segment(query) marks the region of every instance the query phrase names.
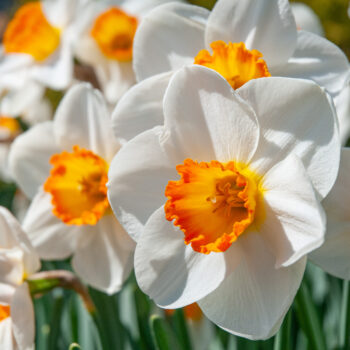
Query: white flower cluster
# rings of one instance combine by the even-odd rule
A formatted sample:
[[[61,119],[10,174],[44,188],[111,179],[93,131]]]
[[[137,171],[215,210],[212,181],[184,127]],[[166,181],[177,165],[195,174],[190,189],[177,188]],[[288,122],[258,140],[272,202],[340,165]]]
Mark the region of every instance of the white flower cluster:
[[[344,146],[350,134],[350,106],[349,61],[339,48],[321,36],[320,24],[301,7],[291,8],[288,0],[218,0],[212,11],[185,3],[154,0],[43,0],[27,3],[18,9],[5,31],[0,55],[0,146],[4,148],[0,175],[13,179],[31,202],[21,226],[7,210],[0,208],[0,348],[26,350],[34,346],[34,314],[26,280],[41,267],[38,259],[55,260],[71,257],[72,270],[86,283],[109,294],[118,292],[134,267],[138,285],[160,308],[173,309],[196,303],[210,320],[230,333],[252,339],[267,339],[277,332],[303,278],[307,257],[337,278],[350,279],[350,224],[348,210],[350,203],[350,152]],[[74,77],[74,62],[89,66],[100,90]],[[53,117],[44,91],[48,89],[67,90]],[[17,116],[25,121],[30,130],[21,130]]]

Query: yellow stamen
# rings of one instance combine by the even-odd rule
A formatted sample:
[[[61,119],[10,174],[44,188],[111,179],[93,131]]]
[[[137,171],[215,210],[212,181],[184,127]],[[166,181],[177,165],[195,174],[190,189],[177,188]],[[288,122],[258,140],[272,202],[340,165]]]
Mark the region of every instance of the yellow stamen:
[[[265,61],[261,58],[262,54],[256,50],[247,50],[244,43],[231,43],[227,44],[222,41],[215,41],[210,44],[213,51],[212,55],[206,50],[202,50],[196,55],[194,63],[196,64],[205,66],[214,70],[221,74],[229,83],[233,89],[237,89],[250,80],[258,78],[272,76],[269,72]]]
[[[132,58],[132,53],[133,41],[138,22],[136,18],[127,14],[122,10],[113,7],[100,15],[96,20],[91,31],[91,35],[95,40],[104,55],[109,58],[120,61],[130,61]]]
[[[182,178],[177,181],[169,181],[164,194],[168,199],[165,205],[165,211],[166,219],[170,221],[174,220],[174,225],[179,227],[184,233],[185,244],[191,244],[193,250],[206,254],[213,252],[225,252],[231,245],[253,222],[255,218],[257,202],[259,201],[260,190],[257,184],[258,176],[252,172],[248,168],[234,162],[222,163],[215,161],[199,163],[187,158],[182,165],[175,167]]]
[[[3,116],[0,115],[0,139],[2,139],[2,135],[4,135],[6,139],[14,139],[21,131],[21,127],[19,123],[16,118],[9,117]]]
[[[89,150],[81,149],[77,146],[74,146],[73,153],[64,152],[52,156],[50,161],[53,166],[49,177],[44,185],[44,190],[52,195],[53,213],[65,223],[73,225],[81,225],[86,224],[91,225],[95,225],[104,214],[109,207],[109,203],[107,197],[107,189],[106,185],[107,181],[108,165],[104,160]]]
[[[51,25],[47,20],[43,12],[41,2],[31,2],[24,5],[16,12],[14,17],[8,25],[5,32],[3,41],[4,47],[6,53],[19,53],[28,54],[38,61],[42,61],[49,57],[57,48],[60,43],[60,34],[59,30]]]

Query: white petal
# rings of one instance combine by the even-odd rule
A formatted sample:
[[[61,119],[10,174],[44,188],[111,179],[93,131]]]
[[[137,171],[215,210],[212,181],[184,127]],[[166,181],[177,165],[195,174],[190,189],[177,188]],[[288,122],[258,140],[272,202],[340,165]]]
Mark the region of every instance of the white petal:
[[[79,4],[87,3],[87,0],[43,0],[42,2],[43,10],[45,15],[48,20],[52,25],[61,29],[66,27],[73,19],[76,14],[77,9]]]
[[[141,1],[137,0],[124,0],[122,4],[122,9],[131,14],[141,16],[141,17],[148,13],[148,12],[157,6],[163,5],[164,4],[168,2],[172,2],[175,0],[145,0]],[[176,2],[184,2],[184,0],[176,0]]]
[[[88,231],[84,232],[85,236],[81,240],[72,260],[72,266],[76,273],[86,282],[95,288],[110,294],[112,294],[120,290],[124,281],[129,275],[133,266],[132,261],[135,244],[112,215],[109,215],[102,218],[95,227],[90,227]]]
[[[200,161],[210,161],[214,159],[225,162],[236,160],[247,164],[255,152],[259,138],[259,126],[254,111],[234,93],[231,87],[223,77],[214,71],[205,67],[194,65],[182,69],[175,73],[170,82],[164,98],[164,107],[165,127],[170,131],[170,135],[175,147],[188,157]]]
[[[334,44],[324,38],[312,33],[300,30],[298,33],[298,39],[295,51],[286,65],[275,70],[271,70],[271,74],[295,78],[310,79],[314,81],[321,86],[325,87],[330,93],[334,94],[338,93],[343,87],[346,80],[349,69],[349,63],[344,53]]]
[[[15,140],[11,147],[9,157],[9,165],[11,174],[12,174],[19,186],[27,196],[32,198],[35,195],[39,188],[46,180],[49,175],[51,167],[50,159],[53,154],[60,153],[61,151],[56,144],[53,132],[53,123],[49,121],[37,125],[15,139]]]
[[[0,322],[0,347],[1,349],[12,350],[18,350],[18,347],[14,338],[12,330],[12,319],[9,317],[4,320]]]
[[[301,161],[296,157],[291,155],[268,171],[264,177],[262,185],[264,191],[263,195],[264,201],[264,221],[259,229],[261,236],[266,240],[268,245],[276,257],[276,268],[293,264],[303,256],[317,248],[323,243],[326,223],[326,219],[323,210],[316,197],[314,190]]]
[[[177,308],[193,303],[207,295],[218,287],[225,278],[229,272],[231,272],[239,262],[240,254],[240,250],[238,245],[231,245],[232,253],[235,257],[234,261],[230,260],[224,260],[230,255],[225,253],[212,253],[207,255],[196,252],[189,246],[185,246],[183,232],[165,219],[164,207],[161,207],[151,216],[145,227],[145,229],[138,242],[135,253],[135,272],[138,284],[142,290],[160,306],[168,308]]]
[[[136,33],[134,40],[133,62],[137,80],[140,81],[153,75],[177,69],[194,62],[194,58],[200,50],[204,48],[204,28],[209,12],[203,8],[174,2],[157,7],[144,17]]]
[[[218,40],[235,43],[244,42],[248,49],[255,49],[260,51],[269,68],[272,68],[280,65],[287,61],[292,54],[296,45],[297,33],[295,21],[287,0],[247,0],[243,1],[239,0],[220,0],[215,5],[209,18],[206,33],[206,42],[208,47],[211,42]]]
[[[22,256],[24,267],[24,272],[29,275],[39,270],[40,266],[40,261],[38,256],[31,244],[27,236],[22,229],[19,223],[13,216],[9,211],[2,207],[0,207],[0,225],[1,229],[0,240],[0,247],[5,250],[12,248],[19,248],[22,252]]]
[[[55,90],[61,90],[65,89],[72,83],[73,75],[73,56],[72,49],[69,38],[63,36],[61,40],[60,46],[53,55],[53,56],[47,59],[43,64],[39,65],[37,64],[32,66],[30,73],[30,77],[49,87]]]
[[[8,284],[6,284],[0,283],[0,303],[5,304],[10,304],[14,293],[16,288]]]
[[[19,347],[19,349],[27,350],[32,349],[34,343],[35,329],[34,313],[32,300],[29,291],[29,289],[26,283],[24,283],[17,288],[14,294],[13,298],[11,302],[11,316],[14,336]]]
[[[166,199],[164,192],[166,186],[169,180],[177,179],[176,165],[183,161],[183,155],[176,152],[172,155],[168,156],[164,147],[164,131],[162,127],[156,127],[137,136],[125,145],[121,149],[111,163],[108,176],[109,180],[108,185],[108,198],[115,214],[120,222],[131,237],[136,241],[141,234],[144,225],[152,213],[158,208],[165,203]]]
[[[241,263],[231,275],[212,293],[198,302],[202,310],[210,320],[231,333],[251,339],[265,339],[271,337],[278,329],[295,296],[301,282],[305,268],[306,258],[300,260],[289,267],[275,268],[275,259],[265,244],[260,234],[251,232],[242,235],[239,239],[242,244],[243,257]]]
[[[311,260],[331,274],[343,279],[350,279],[350,254],[349,250],[350,238],[350,222],[348,212],[350,204],[350,198],[349,194],[350,182],[349,174],[350,168],[350,149],[343,147],[339,172],[337,180],[331,191],[322,203],[326,211],[327,217],[327,231],[325,243],[317,250],[311,254]]]
[[[339,129],[341,140],[342,145],[346,144],[348,139],[350,136],[350,81],[347,82],[342,90],[338,95],[334,97],[334,103],[336,108],[339,124]],[[349,77],[350,73],[348,76]]]
[[[121,141],[127,141],[144,131],[150,129],[155,126],[164,124],[163,107],[163,97],[173,72],[168,72],[151,77],[132,87],[121,99],[118,103],[112,115],[113,128],[114,134]]]
[[[1,249],[0,247],[0,279],[1,283],[4,283],[14,285],[19,285],[23,280],[23,276],[24,272],[23,267],[23,251],[16,247],[15,248]]]
[[[291,7],[296,23],[298,29],[301,29],[306,31],[311,32],[320,36],[324,36],[324,31],[320,20],[314,11],[310,7],[303,3],[298,2],[296,3],[290,3]]]
[[[57,109],[54,122],[54,131],[57,141],[61,148],[71,152],[74,145],[78,145],[79,147],[91,150],[108,161],[112,159],[119,147],[118,143],[114,138],[111,128],[111,119],[105,102],[100,92],[94,89],[88,84],[83,83],[74,86],[67,93]]]
[[[68,258],[75,251],[79,238],[85,233],[83,227],[74,225],[66,225],[52,213],[51,195],[41,189],[34,198],[28,210],[23,223],[23,228],[27,233],[31,242],[42,259],[52,260]]]
[[[107,60],[102,64],[96,64],[95,69],[96,75],[101,86],[105,96],[107,100],[110,104],[115,104],[121,97],[135,82],[135,77],[131,62],[119,62],[112,60]]]
[[[340,155],[340,143],[335,112],[332,103],[324,91],[313,82],[304,80],[272,77],[253,80],[242,86],[237,92],[253,107],[258,118],[261,132],[260,143],[251,163],[261,175],[291,152],[295,153],[301,159],[316,190],[321,197],[325,196],[333,185],[337,175]]]

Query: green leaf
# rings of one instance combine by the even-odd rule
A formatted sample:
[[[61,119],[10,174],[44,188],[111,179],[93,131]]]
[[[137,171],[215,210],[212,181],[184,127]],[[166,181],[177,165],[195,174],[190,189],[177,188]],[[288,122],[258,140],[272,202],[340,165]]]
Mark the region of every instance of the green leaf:
[[[350,342],[350,336],[349,332],[350,328],[350,290],[349,281],[343,281],[343,292],[341,310],[340,320],[339,335],[339,343],[340,349],[344,350],[348,350],[350,347],[349,348]]]
[[[70,345],[68,350],[73,350],[82,349],[79,344],[75,343],[73,343]]]
[[[170,333],[166,326],[165,320],[160,317],[156,315],[152,315],[150,318],[150,324],[151,332],[154,343],[157,350],[171,350],[170,343],[168,336],[169,332]]]
[[[183,350],[192,349],[191,343],[187,326],[186,318],[185,320],[183,309],[176,309],[172,317],[174,330],[180,345]]]
[[[298,321],[306,336],[309,344],[309,348],[313,350],[327,350],[326,342],[325,341],[324,335],[316,308],[311,297],[309,290],[305,282],[303,282],[297,294],[295,301],[295,309]]]

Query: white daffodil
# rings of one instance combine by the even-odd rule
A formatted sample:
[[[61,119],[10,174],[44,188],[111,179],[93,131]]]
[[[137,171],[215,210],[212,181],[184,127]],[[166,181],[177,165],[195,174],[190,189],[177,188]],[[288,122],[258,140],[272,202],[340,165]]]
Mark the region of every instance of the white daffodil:
[[[74,24],[80,9],[89,0],[43,0],[28,2],[19,8],[5,30],[2,46],[0,50],[0,72],[1,76],[0,87],[10,89],[23,87],[27,81],[33,79],[53,89],[66,89],[72,81],[73,75],[73,62],[72,41],[74,37]]]
[[[112,134],[109,115],[106,104],[101,94],[86,84],[80,84],[71,88],[58,107],[54,120],[39,124],[17,138],[11,148],[9,159],[11,171],[22,190],[30,197],[34,198],[24,221],[23,226],[42,259],[62,259],[73,255],[72,265],[77,274],[89,284],[108,293],[112,293],[120,289],[123,282],[131,270],[134,244],[113,215],[108,202],[106,185],[109,163],[120,147]]]
[[[313,80],[336,98],[347,86],[347,76],[349,69],[349,63],[345,55],[337,46],[325,39],[312,33],[297,29],[293,15],[287,0],[262,0],[257,3],[255,0],[218,0],[211,12],[199,7],[179,3],[167,4],[158,7],[145,16],[136,33],[134,41],[133,61],[136,77],[139,82],[147,78],[137,89],[132,89],[123,96],[123,104],[128,107],[129,121],[139,125],[139,130],[145,130],[143,126],[151,127],[162,123],[157,114],[146,121],[139,108],[139,101],[148,100],[147,108],[156,109],[159,98],[164,92],[172,73],[183,66],[195,64],[202,65],[215,70],[223,75],[234,89],[241,87],[249,80],[263,77],[280,76]],[[116,128],[123,135],[130,133],[130,125],[118,120]],[[348,134],[349,130],[348,122],[340,125],[342,134]],[[342,108],[335,98],[337,109]],[[124,117],[115,115],[114,120]]]
[[[313,10],[307,5],[303,3],[299,2],[295,2],[290,4],[296,23],[298,29],[305,30],[311,32],[320,36],[324,36],[324,31],[321,22],[319,18]]]
[[[19,224],[9,211],[0,206],[0,314],[0,348],[8,350],[27,350],[34,349],[34,345],[35,327],[33,306],[27,283],[23,282],[25,278],[37,271],[40,267],[40,261]]]
[[[310,255],[311,260],[317,264],[329,273],[343,279],[350,280],[350,254],[349,250],[350,236],[350,222],[348,212],[350,201],[349,194],[350,182],[349,178],[350,164],[350,148],[343,148],[341,158],[338,177],[336,182],[330,193],[322,203],[327,215],[327,231],[324,244]]]
[[[159,5],[169,1],[169,0],[104,0],[100,1],[94,1],[84,8],[78,23],[80,34],[75,46],[75,52],[79,60],[94,67],[98,80],[105,95],[109,103],[113,104],[117,102],[122,95],[135,83],[135,78],[132,66],[133,48],[133,41],[136,30],[141,19],[148,11]]]
[[[171,80],[164,97],[164,126],[158,126],[140,134],[124,145],[112,162],[109,173],[108,194],[112,207],[122,225],[137,242],[134,264],[137,280],[142,290],[164,308],[178,308],[197,302],[209,319],[230,332],[250,338],[267,338],[276,332],[295,295],[303,276],[307,253],[322,245],[325,228],[325,218],[319,202],[331,189],[337,176],[340,153],[340,144],[335,114],[327,96],[319,86],[311,81],[283,78],[255,79],[234,91],[224,78],[213,70],[193,65],[177,72]],[[145,108],[145,118],[150,116]]]
[[[51,119],[52,115],[52,109],[49,101],[45,96],[45,89],[42,85],[33,81],[28,83],[20,89],[7,91],[0,99],[0,177],[6,180],[10,180],[11,176],[8,170],[7,160],[9,148],[12,141],[22,132],[22,128],[17,118],[18,116],[28,126]]]

